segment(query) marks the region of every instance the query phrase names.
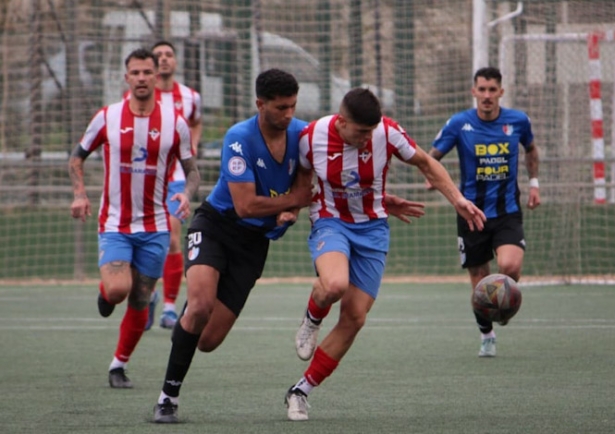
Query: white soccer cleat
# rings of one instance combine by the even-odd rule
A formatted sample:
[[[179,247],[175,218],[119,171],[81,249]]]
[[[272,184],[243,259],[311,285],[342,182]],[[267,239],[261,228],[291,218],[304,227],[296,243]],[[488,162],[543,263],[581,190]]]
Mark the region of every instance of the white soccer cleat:
[[[480,350],[478,356],[481,357],[495,357],[496,355],[496,339],[494,338],[485,338],[487,339],[483,339],[481,345]]]
[[[314,324],[306,315],[297,333],[295,342],[296,346],[296,351],[299,358],[305,361],[309,360],[312,356],[315,350],[317,343],[318,335],[320,328],[320,324]]]
[[[307,401],[307,396],[300,391],[291,387],[287,393],[285,399],[285,403],[287,407],[287,416],[289,420],[294,421],[301,421],[308,420],[308,411],[309,405]]]

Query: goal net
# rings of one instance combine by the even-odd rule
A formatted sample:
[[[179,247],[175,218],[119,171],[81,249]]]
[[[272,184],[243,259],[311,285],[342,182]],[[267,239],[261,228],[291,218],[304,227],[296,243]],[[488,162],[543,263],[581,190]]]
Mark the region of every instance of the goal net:
[[[198,161],[203,181],[195,205],[210,191],[218,178],[220,142],[228,126],[255,113],[254,80],[258,72],[275,66],[292,72],[301,84],[296,116],[308,120],[336,111],[343,94],[354,86],[369,86],[380,97],[385,113],[399,122],[425,151],[450,115],[472,106],[474,0],[306,0],[299,2],[276,0],[158,0],[81,2],[61,0],[7,0],[0,5],[0,259],[0,280],[97,278],[96,214],[102,185],[102,161],[93,154],[86,162],[86,184],[94,215],[85,224],[71,220],[72,187],[67,172],[68,156],[98,108],[119,100],[125,90],[123,61],[130,51],[166,38],[176,46],[178,64],[177,79],[202,93],[203,126]],[[527,248],[523,276],[525,282],[554,281],[612,282],[615,278],[615,236],[615,186],[613,177],[615,44],[611,37],[615,24],[615,1],[546,1],[518,2],[486,0],[482,19],[488,27],[485,40],[488,62],[503,69],[505,94],[503,104],[529,112],[541,156],[540,181],[543,204],[534,211],[524,210]],[[397,195],[426,203],[426,216],[408,226],[391,218],[391,249],[387,259],[387,277],[422,279],[467,279],[459,264],[454,209],[437,193],[425,190],[423,176],[415,169],[393,162],[387,188]],[[265,277],[310,277],[314,274],[306,243],[310,225],[303,211],[299,222],[271,246]],[[455,154],[442,161],[457,182],[459,173]],[[519,176],[523,202],[527,200],[527,174],[522,163]]]

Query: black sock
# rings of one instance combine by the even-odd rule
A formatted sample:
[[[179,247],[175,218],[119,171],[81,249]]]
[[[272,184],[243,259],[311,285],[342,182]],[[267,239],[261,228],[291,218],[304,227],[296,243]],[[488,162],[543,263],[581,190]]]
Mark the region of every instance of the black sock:
[[[180,321],[177,321],[174,327],[172,337],[172,347],[167,367],[164,384],[162,390],[165,394],[171,397],[178,397],[182,383],[188,371],[197,346],[200,335],[186,332],[181,326]]]
[[[492,321],[487,320],[479,316],[478,314],[474,313],[476,320],[478,326],[481,333],[483,334],[487,334],[491,332],[493,330]]]
[[[314,319],[311,315],[308,308],[307,310],[306,308],[306,315],[309,320],[314,324],[316,325],[320,325],[322,322],[322,318],[320,319]]]

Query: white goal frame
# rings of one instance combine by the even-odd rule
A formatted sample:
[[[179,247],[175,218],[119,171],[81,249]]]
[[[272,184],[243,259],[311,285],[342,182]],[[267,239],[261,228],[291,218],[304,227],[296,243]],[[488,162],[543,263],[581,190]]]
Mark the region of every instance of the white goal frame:
[[[611,42],[615,41],[615,30],[553,34],[517,34],[503,36],[499,44],[499,67],[502,71],[506,70],[506,62],[510,49],[510,45],[518,41],[563,42],[587,42],[587,64],[588,78],[587,82],[590,99],[588,121],[591,125],[591,132],[594,183],[594,201],[597,205],[606,203],[605,157],[606,153],[603,132],[603,117],[601,91],[602,83],[600,52],[600,42],[605,41]],[[613,112],[611,121],[613,125],[610,143],[610,154],[613,161],[610,168],[611,182],[615,182],[615,109]],[[564,113],[562,123],[564,129],[568,127],[570,119],[568,104],[563,104]],[[510,79],[509,75],[503,75],[503,89],[509,88]],[[610,189],[609,202],[615,204],[615,185]],[[509,95],[505,94],[502,101],[504,105],[510,106]],[[613,107],[615,107],[615,80],[613,80],[614,91],[613,96]],[[564,98],[567,99],[567,85],[564,89]]]

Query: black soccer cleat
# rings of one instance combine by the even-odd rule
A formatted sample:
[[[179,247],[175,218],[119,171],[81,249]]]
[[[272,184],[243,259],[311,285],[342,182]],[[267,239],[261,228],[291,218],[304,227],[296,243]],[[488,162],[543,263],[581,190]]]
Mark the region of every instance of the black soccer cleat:
[[[134,387],[131,381],[126,375],[124,368],[119,367],[109,371],[109,384],[111,388],[129,389]]]
[[[169,398],[165,398],[162,404],[157,403],[154,407],[154,423],[178,423],[178,405],[173,403]]]
[[[97,303],[99,312],[102,317],[109,317],[112,313],[114,311],[115,305],[110,303],[99,293]]]

